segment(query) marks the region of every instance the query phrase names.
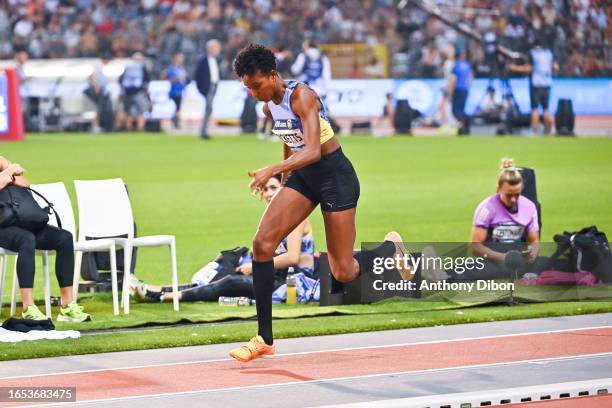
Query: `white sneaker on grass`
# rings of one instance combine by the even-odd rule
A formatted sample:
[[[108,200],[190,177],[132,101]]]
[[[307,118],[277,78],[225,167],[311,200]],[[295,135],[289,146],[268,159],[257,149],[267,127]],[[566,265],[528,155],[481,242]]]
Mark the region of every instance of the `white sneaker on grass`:
[[[140,280],[134,275],[130,274],[129,282],[130,292],[130,296],[136,297],[139,300],[146,300],[147,287],[148,285],[144,282]]]

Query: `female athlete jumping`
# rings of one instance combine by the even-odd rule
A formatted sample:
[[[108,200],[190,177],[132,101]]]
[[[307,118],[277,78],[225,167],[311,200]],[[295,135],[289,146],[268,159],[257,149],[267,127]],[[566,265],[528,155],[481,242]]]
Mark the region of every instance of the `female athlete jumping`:
[[[239,52],[234,62],[235,72],[254,96],[265,103],[263,110],[266,116],[273,120],[273,133],[280,137],[284,143],[284,160],[280,163],[249,172],[251,189],[258,192],[262,190],[269,178],[278,173],[283,173],[284,186],[271,201],[263,215],[253,241],[253,276],[258,322],[258,334],[245,345],[230,351],[230,355],[240,361],[246,362],[262,355],[274,354],[272,330],[272,294],[274,286],[274,252],[281,240],[301,223],[320,204],[324,221],[329,262],[333,276],[338,282],[350,282],[360,274],[360,264],[352,255],[356,235],[355,224],[356,207],[360,192],[359,182],[352,164],[344,154],[329,122],[325,107],[315,92],[305,84],[293,81],[285,84],[276,70],[275,56],[269,49],[258,45],[250,45]],[[364,252],[360,254],[363,262],[365,256],[393,257],[397,253],[402,257],[406,250],[401,244],[401,237],[394,231],[385,236],[385,242],[369,254]]]

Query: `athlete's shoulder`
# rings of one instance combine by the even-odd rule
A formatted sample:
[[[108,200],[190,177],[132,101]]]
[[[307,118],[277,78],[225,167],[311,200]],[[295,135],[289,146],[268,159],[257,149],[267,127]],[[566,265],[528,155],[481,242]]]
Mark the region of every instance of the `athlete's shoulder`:
[[[303,84],[304,83],[299,81],[293,80],[292,80],[287,83],[287,88],[290,90],[295,90],[298,86]]]
[[[299,99],[309,103],[311,98],[315,100],[319,98],[315,91],[306,84],[302,82],[296,81],[290,81],[287,86],[288,89],[292,90],[291,97],[292,102]]]
[[[476,208],[475,214],[486,212],[487,213],[493,213],[497,211],[498,203],[499,198],[497,192],[487,197],[480,202]]]
[[[494,206],[497,204],[498,198],[498,193],[493,193],[495,194],[492,194],[483,199],[479,204],[479,206]]]
[[[518,205],[526,208],[531,212],[537,212],[537,207],[535,203],[528,198],[522,195],[520,195],[518,201]]]

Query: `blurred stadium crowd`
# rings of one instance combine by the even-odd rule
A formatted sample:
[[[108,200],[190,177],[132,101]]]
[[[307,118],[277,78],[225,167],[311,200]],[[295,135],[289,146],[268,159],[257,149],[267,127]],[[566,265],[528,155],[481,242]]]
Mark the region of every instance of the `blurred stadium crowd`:
[[[473,67],[479,67],[485,58],[484,47],[475,41],[467,39],[416,7],[408,7],[399,13],[393,0],[95,0],[0,0],[0,59],[12,58],[15,51],[26,50],[31,58],[98,57],[103,52],[119,58],[142,52],[153,61],[153,75],[158,74],[170,64],[173,54],[180,50],[185,56],[185,66],[192,71],[199,54],[205,51],[205,42],[216,37],[224,44],[220,69],[222,78],[231,77],[231,61],[239,49],[251,42],[259,43],[278,48],[289,61],[300,52],[302,42],[307,39],[320,43],[348,43],[385,44],[392,58],[388,61],[392,77],[420,76],[427,77],[441,76],[449,45],[468,50]],[[514,50],[527,51],[534,34],[546,38],[560,67],[558,75],[572,77],[612,76],[612,3],[608,0],[437,0],[437,4],[443,12],[482,34],[495,35],[498,42]],[[360,77],[364,73],[356,69],[351,76]]]

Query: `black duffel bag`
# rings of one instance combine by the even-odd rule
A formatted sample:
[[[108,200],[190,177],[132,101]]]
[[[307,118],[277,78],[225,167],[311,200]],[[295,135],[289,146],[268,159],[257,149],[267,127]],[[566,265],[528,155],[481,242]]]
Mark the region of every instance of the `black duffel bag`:
[[[554,240],[557,244],[557,249],[550,259],[552,268],[568,272],[582,272],[584,271],[593,272],[598,279],[604,283],[608,283],[612,282],[612,269],[611,253],[608,240],[606,234],[598,230],[596,226],[590,226],[575,232],[566,232],[554,235]]]
[[[59,228],[61,228],[61,222],[58,215],[53,209],[53,204],[48,201],[45,197],[31,188],[14,185],[9,185],[0,190],[0,227],[16,226],[27,230],[34,231],[41,229],[48,224],[50,214],[54,213]],[[34,198],[32,192],[40,197],[47,203],[47,207],[41,208]]]

